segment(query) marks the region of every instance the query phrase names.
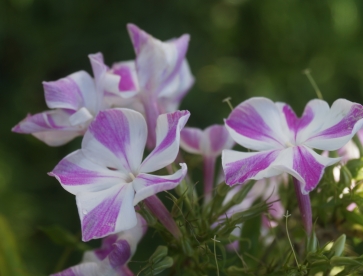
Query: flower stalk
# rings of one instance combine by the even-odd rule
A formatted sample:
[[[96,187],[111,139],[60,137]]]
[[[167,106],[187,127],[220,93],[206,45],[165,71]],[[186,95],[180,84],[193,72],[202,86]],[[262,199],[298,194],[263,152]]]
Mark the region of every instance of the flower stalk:
[[[173,236],[178,240],[180,239],[182,235],[175,221],[165,206],[157,196],[153,195],[145,199],[144,202],[147,207],[156,217]]]
[[[293,178],[294,186],[297,199],[300,212],[305,230],[308,236],[310,236],[312,229],[312,212],[310,199],[309,194],[306,195],[302,194],[300,181],[295,178]]]

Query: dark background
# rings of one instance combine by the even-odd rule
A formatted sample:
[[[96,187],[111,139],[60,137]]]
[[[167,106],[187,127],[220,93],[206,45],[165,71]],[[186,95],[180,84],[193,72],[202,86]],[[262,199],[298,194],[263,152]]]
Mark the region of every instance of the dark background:
[[[134,59],[134,53],[126,29],[126,23],[133,22],[162,41],[188,33],[192,36],[187,57],[197,82],[183,101],[181,108],[189,110],[192,114],[188,125],[203,128],[214,123],[223,123],[223,118],[228,117],[229,107],[221,101],[230,95],[234,106],[251,96],[265,96],[277,101],[288,102],[300,115],[307,101],[316,97],[312,87],[301,71],[309,67],[326,100],[331,104],[337,98],[346,98],[352,101],[363,103],[363,2],[356,0],[262,0],[258,1],[238,0],[123,0],[0,0],[0,192],[0,215],[11,229],[10,234],[0,239],[10,239],[14,234],[20,258],[28,275],[45,275],[53,271],[64,247],[54,244],[38,227],[57,224],[77,235],[80,229],[74,196],[63,190],[56,180],[46,175],[65,155],[80,147],[80,138],[62,147],[50,148],[29,135],[12,134],[9,130],[29,113],[37,113],[46,109],[41,82],[55,80],[82,69],[91,72],[87,54],[102,51],[109,66],[116,61]],[[136,256],[136,260],[145,260],[156,244],[149,243],[153,233],[149,233],[141,246],[144,250]],[[67,267],[80,261],[81,252],[72,252],[66,262]]]

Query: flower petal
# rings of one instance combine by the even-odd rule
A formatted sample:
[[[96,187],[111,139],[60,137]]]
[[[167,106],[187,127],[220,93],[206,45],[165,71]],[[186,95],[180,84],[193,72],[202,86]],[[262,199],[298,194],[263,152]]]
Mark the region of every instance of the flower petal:
[[[101,166],[91,161],[84,156],[84,155],[81,149],[70,154],[60,161],[49,175],[55,177],[60,183],[64,189],[73,194],[89,192],[95,192],[107,189],[115,185],[126,182],[128,175],[123,174],[119,171],[111,170]]]
[[[197,128],[196,128],[187,127],[183,128],[180,134],[180,147],[187,152],[195,154],[201,154],[202,152],[200,148],[200,143],[202,140],[203,135],[203,131]]]
[[[112,245],[113,249],[108,256],[108,260],[112,268],[115,270],[120,267],[127,263],[128,261],[131,257],[131,250],[130,245],[128,241],[123,239],[121,239],[116,242]]]
[[[280,150],[276,150],[260,152],[240,152],[229,150],[224,150],[222,153],[222,164],[225,175],[226,183],[231,186],[235,184],[242,184],[251,179],[258,180],[268,177],[274,176],[280,174],[281,172],[273,168],[272,165],[279,155],[281,151]]]
[[[333,104],[326,116],[322,116],[320,123],[321,123],[320,128],[311,131],[309,137],[304,144],[310,147],[325,150],[334,150],[338,149],[348,142],[352,137],[363,125],[363,106],[359,104],[348,101],[344,99],[338,99]]]
[[[304,142],[308,138],[310,133],[321,126],[321,122],[326,117],[329,110],[329,105],[325,101],[316,99],[310,101],[306,106],[302,115],[301,118],[298,118],[295,113],[290,106],[284,103],[276,103],[282,114],[285,119],[283,125],[287,132],[291,134],[290,141],[291,143],[296,144],[294,143],[300,144]]]
[[[115,75],[120,76],[120,79],[118,83],[117,90],[117,91],[106,90],[110,92],[112,92],[124,98],[128,98],[132,97],[138,93],[139,92],[139,88],[137,76],[136,69],[135,61],[131,60],[133,61],[129,61],[121,62],[117,63],[112,66],[112,70],[111,72]]]
[[[148,40],[150,37],[150,35],[144,31],[140,29],[140,28],[133,24],[129,23],[128,25],[127,23],[127,28],[136,54],[140,54],[139,53],[141,49]]]
[[[11,130],[14,132],[28,134],[32,134],[40,140],[51,146],[58,146],[66,143],[76,137],[83,134],[87,125],[71,126],[69,120],[70,114],[63,110],[59,109],[55,110],[47,111],[33,115],[29,115]]]
[[[178,72],[172,80],[165,86],[163,88],[159,93],[158,98],[164,103],[160,105],[163,109],[163,113],[171,112],[176,111],[181,101],[192,86],[195,80],[191,72],[187,61],[184,59],[180,68]]]
[[[50,275],[53,276],[99,276],[99,267],[97,263],[90,262],[88,263],[82,263],[78,265],[74,266],[60,272],[53,274]]]
[[[100,110],[104,108],[104,104],[103,100],[104,94],[104,89],[106,78],[106,73],[109,69],[104,63],[103,55],[99,52],[100,53],[92,54],[88,55],[92,68],[95,81],[95,87],[96,87],[92,105],[95,112],[96,113]]]
[[[186,123],[190,115],[189,111],[177,111],[173,113],[164,114],[160,115],[157,120],[156,135],[156,147],[148,156],[143,162],[140,167],[139,172],[147,173],[155,171],[164,167],[174,161],[177,155],[179,150],[180,136],[180,132]]]
[[[79,124],[84,124],[93,119],[93,115],[91,114],[87,108],[83,107],[69,117],[69,121],[72,126],[81,125]]]
[[[76,195],[77,205],[82,227],[82,240],[86,241],[99,238],[134,227],[137,223],[136,214],[133,206],[134,190],[131,184],[119,184],[105,190],[94,192],[81,193]]]
[[[187,172],[187,167],[185,163],[181,163],[180,166],[183,167],[172,175],[164,176],[160,176],[141,173],[137,176],[133,182],[133,185],[136,192],[134,200],[134,205],[135,205],[144,199],[159,192],[172,189],[176,187],[182,180],[185,176]]]
[[[127,174],[132,173],[136,173],[141,162],[144,148],[146,143],[147,131],[145,120],[141,114],[135,111],[128,109],[112,109],[104,111],[100,111],[93,122],[90,125],[84,137],[82,144],[82,149],[86,157],[94,162],[106,167],[118,169]]]
[[[234,143],[234,142],[227,129],[222,125],[212,125],[204,130],[204,134],[201,143],[202,150],[204,155],[211,156],[216,156],[220,155],[223,149],[229,149],[233,147]]]
[[[129,24],[128,27],[131,38],[133,42],[137,57],[136,58],[136,65],[139,83],[140,87],[146,92],[150,94],[158,95],[176,76],[178,74],[186,54],[189,41],[189,35],[184,35],[177,39],[166,42],[162,42],[141,30],[134,25]]]
[[[283,130],[281,123],[282,119],[281,114],[277,107],[271,100],[264,98],[252,98],[243,102],[232,111],[225,123],[228,130],[233,139],[239,144],[247,148],[255,150],[263,150],[282,149],[289,138]]]
[[[45,97],[46,102],[49,108],[62,108],[74,110],[77,110],[82,107],[87,106],[85,107],[93,106],[92,100],[94,100],[95,94],[95,85],[93,80],[87,72],[83,71],[79,71],[68,76],[60,79],[56,81],[47,82],[43,82]]]
[[[304,146],[299,146],[297,147],[288,148],[282,151],[277,161],[275,162],[274,167],[279,170],[286,172],[290,174],[298,180],[301,184],[301,192],[306,195],[315,188],[318,184],[324,172],[325,167],[333,164],[341,160],[338,158],[332,158],[324,157],[316,153],[308,147]]]

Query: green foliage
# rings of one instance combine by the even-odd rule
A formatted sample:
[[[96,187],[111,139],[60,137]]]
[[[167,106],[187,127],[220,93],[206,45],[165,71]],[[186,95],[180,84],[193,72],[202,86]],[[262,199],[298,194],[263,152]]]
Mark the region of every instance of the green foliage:
[[[0,214],[0,235],[1,239],[0,246],[0,275],[10,275],[8,276],[17,275],[21,276],[24,275],[28,275],[25,270],[21,261],[19,254],[18,249],[14,235],[12,230],[9,225],[7,220]]]

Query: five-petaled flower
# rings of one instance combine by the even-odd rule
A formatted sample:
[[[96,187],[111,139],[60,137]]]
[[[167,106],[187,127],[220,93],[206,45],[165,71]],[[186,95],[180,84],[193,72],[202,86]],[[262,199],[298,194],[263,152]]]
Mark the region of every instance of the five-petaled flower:
[[[232,111],[225,123],[233,139],[240,145],[259,152],[241,152],[226,150],[222,153],[222,162],[226,178],[226,183],[230,185],[241,184],[250,179],[256,180],[277,175],[283,172],[290,174],[299,181],[302,194],[306,195],[316,187],[322,176],[325,167],[339,161],[339,158],[330,158],[319,155],[310,148],[325,150],[337,150],[347,143],[363,124],[363,109],[362,105],[342,99],[335,101],[330,109],[326,102],[321,100],[313,100],[308,103],[301,118],[297,117],[289,105],[282,103],[274,103],[270,100],[265,98],[252,98],[243,102]]]
[[[177,111],[173,113],[163,114],[158,117],[156,131],[156,148],[142,161],[143,153],[147,137],[147,129],[145,120],[141,114],[129,109],[111,109],[105,111],[101,111],[90,125],[82,141],[82,149],[72,153],[63,159],[50,174],[58,179],[64,189],[75,195],[82,226],[82,237],[84,241],[102,237],[134,227],[137,221],[134,206],[144,199],[159,192],[175,188],[186,174],[187,168],[186,164],[181,163],[181,169],[171,175],[165,176],[152,175],[148,173],[165,167],[174,161],[179,150],[180,132],[191,114],[187,111]]]
[[[163,42],[159,40],[132,24],[127,25],[129,33],[136,55],[136,60],[116,63],[112,67],[108,72],[111,74],[120,76],[118,86],[113,89],[104,89],[107,91],[130,101],[136,100],[142,104],[146,118],[148,127],[149,135],[147,143],[149,148],[155,146],[155,129],[157,116],[163,113],[170,112],[177,110],[179,103],[194,83],[194,78],[191,73],[188,63],[185,58],[189,41],[189,35],[185,34],[178,38]],[[124,101],[117,101],[121,103]]]
[[[85,252],[81,263],[58,273],[52,274],[52,276],[101,276],[99,275],[108,276],[131,276],[135,274],[127,267],[127,264],[136,251],[137,245],[147,230],[147,224],[141,215],[137,214],[137,225],[131,229],[115,234],[109,236],[103,239],[101,248],[91,251]]]
[[[97,113],[101,110],[107,108],[104,99],[104,83],[109,82],[106,74],[107,68],[103,63],[103,56],[98,52],[97,54],[89,55],[95,79],[93,79],[86,71],[79,71],[57,81],[43,82],[46,103],[48,107],[54,109],[33,115],[29,115],[12,129],[12,131],[20,133],[32,134],[40,140],[51,146],[58,146],[66,143],[76,137],[84,134],[89,124]]]

